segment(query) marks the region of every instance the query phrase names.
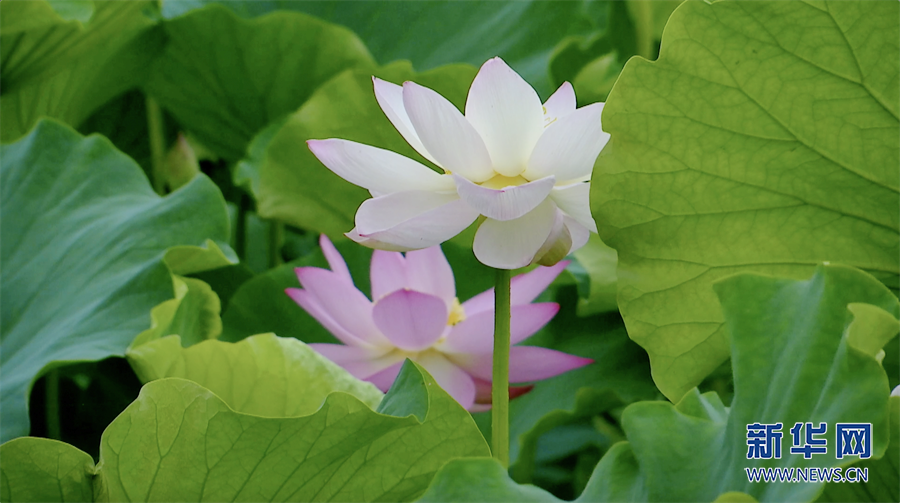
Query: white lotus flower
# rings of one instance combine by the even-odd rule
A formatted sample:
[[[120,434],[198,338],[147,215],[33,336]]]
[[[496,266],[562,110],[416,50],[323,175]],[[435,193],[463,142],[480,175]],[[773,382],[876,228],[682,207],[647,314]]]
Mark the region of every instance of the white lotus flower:
[[[341,177],[370,191],[374,198],[364,201],[356,215],[356,227],[346,236],[369,247],[394,251],[423,249],[446,241],[471,225],[481,214],[486,218],[477,230],[473,246],[476,257],[483,263],[494,268],[513,269],[536,263],[551,265],[585,244],[596,227],[589,210],[589,183],[594,161],[610,136],[601,130],[602,102],[576,109],[574,89],[566,82],[542,105],[536,91],[500,58],[492,58],[482,66],[471,85],[464,115],[451,103],[434,91],[409,81],[401,87],[373,77],[376,99],[386,115],[409,144],[424,157],[445,171],[441,174],[397,153],[341,139],[309,140],[309,147],[323,164]]]

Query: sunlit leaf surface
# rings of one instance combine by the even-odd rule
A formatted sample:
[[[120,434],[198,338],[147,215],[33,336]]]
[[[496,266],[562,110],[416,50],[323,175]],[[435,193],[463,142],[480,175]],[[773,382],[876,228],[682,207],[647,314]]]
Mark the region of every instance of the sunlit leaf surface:
[[[93,500],[194,501],[412,501],[422,494],[436,471],[450,458],[490,455],[486,444],[469,416],[423,369],[409,362],[397,380],[405,384],[387,394],[379,414],[350,394],[332,393],[314,414],[297,417],[267,418],[235,412],[215,394],[193,382],[172,377],[145,384],[140,397],[119,416],[104,433],[98,465],[93,467],[88,456],[69,445],[29,437],[4,444],[0,494],[5,500],[34,501],[57,498],[56,494],[72,494],[83,499],[92,471],[96,471]],[[39,492],[30,488],[36,483],[47,486]],[[45,468],[55,466],[58,458],[60,471]]]
[[[604,242],[619,251],[619,305],[631,337],[649,352],[656,383],[668,398],[677,400],[730,356],[722,318],[711,285],[717,279],[743,270],[799,278],[808,276],[818,262],[829,261],[863,268],[896,290],[898,284],[900,245],[900,194],[900,131],[897,77],[900,72],[900,7],[897,3],[803,2],[684,3],[672,16],[664,34],[660,59],[652,63],[636,58],[626,66],[604,110],[603,126],[613,137],[596,163],[592,185],[592,210]]]

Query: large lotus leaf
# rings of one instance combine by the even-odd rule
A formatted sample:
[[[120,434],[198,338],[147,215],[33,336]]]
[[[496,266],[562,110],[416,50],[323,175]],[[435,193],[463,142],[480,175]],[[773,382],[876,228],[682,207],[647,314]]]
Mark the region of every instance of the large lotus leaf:
[[[827,484],[822,494],[816,501],[820,503],[832,502],[836,503],[852,501],[874,501],[887,503],[900,501],[900,397],[892,396],[890,400],[891,418],[890,430],[891,434],[890,444],[884,457],[880,459],[868,459],[860,461],[856,467],[868,469],[868,481],[855,483],[832,482]]]
[[[489,449],[469,415],[421,368],[409,361],[397,379],[405,385],[391,389],[380,412],[372,411],[366,404],[345,393],[332,393],[317,412],[302,417],[267,418],[235,412],[213,393],[191,381],[174,378],[160,379],[144,386],[139,397],[104,432],[98,466],[85,465],[79,479],[75,470],[46,470],[60,457],[82,461],[84,454],[71,446],[60,455],[58,444],[32,437],[3,444],[2,495],[19,495],[20,501],[44,501],[52,492],[39,493],[31,486],[54,484],[73,494],[95,472],[94,499],[98,501],[411,501],[422,494],[436,471],[451,458],[489,455]]]
[[[82,125],[91,114],[113,98],[134,87],[146,80],[149,67],[155,56],[162,50],[165,39],[160,29],[147,29],[122,44],[115,40],[109,41],[51,75],[24,86],[16,86],[14,91],[1,93],[0,104],[4,112],[0,118],[0,140],[7,142],[17,139],[28,132],[41,117],[51,117],[75,127]],[[132,2],[103,2],[103,5],[128,4]],[[25,1],[6,2],[17,4],[32,3]]]
[[[228,222],[221,193],[204,175],[163,199],[153,192],[139,167],[100,136],[83,137],[55,121],[42,121],[31,133],[18,142],[0,147],[2,162],[0,173],[2,228],[0,232],[0,258],[4,269],[0,292],[3,298],[0,320],[2,423],[0,438],[6,440],[29,432],[27,398],[32,384],[39,375],[62,362],[97,360],[123,354],[133,337],[148,326],[150,309],[173,295],[172,274],[162,259],[170,246],[202,244],[205,239],[227,242]]]
[[[859,461],[857,455],[836,459],[835,423],[872,423],[872,458],[881,458],[896,430],[890,430],[887,376],[876,357],[874,341],[886,341],[900,330],[900,302],[883,284],[859,270],[840,266],[821,266],[810,280],[802,281],[743,274],[716,283],[732,345],[735,393],[731,408],[725,407],[714,392],[701,395],[695,388],[675,406],[667,402],[643,401],[628,406],[623,413],[623,427],[628,441],[612,447],[598,465],[579,501],[709,501],[739,497],[732,493],[746,493],[759,501],[812,501],[823,491],[823,483],[749,483],[746,469],[761,468],[845,467]],[[510,500],[518,490],[504,474],[486,465],[485,461],[463,460],[447,466],[438,474],[422,501]],[[747,426],[758,422],[764,424],[783,423],[780,459],[748,459]],[[789,431],[796,422],[826,423],[827,452],[805,460],[804,455],[789,453],[793,442]],[[894,320],[891,326],[870,319],[885,313]],[[491,487],[491,497],[475,492]]]
[[[253,20],[242,19],[221,6],[211,5],[163,23],[170,42],[154,66],[152,76],[146,86],[147,91],[204,145],[220,156],[233,161],[242,157],[250,140],[270,122],[296,110],[321,84],[341,71],[354,66],[373,67],[373,61],[362,42],[349,30],[297,12],[278,12]]]
[[[267,143],[263,156],[258,154],[238,173],[241,178],[258,180],[253,189],[260,217],[277,219],[295,226],[327,234],[333,239],[344,239],[342,235],[353,227],[353,217],[360,203],[370,196],[367,191],[342,179],[323,166],[309,150],[306,144],[307,139],[342,138],[395,151],[423,162],[391,124],[378,105],[372,87],[372,69],[343,72],[319,88],[300,110],[290,116],[277,133],[266,132]],[[396,83],[412,80],[437,91],[460,107],[463,103],[476,69],[467,65],[451,65],[416,75],[408,63],[396,63],[374,71],[378,77]]]
[[[216,339],[222,332],[222,324],[220,316],[221,304],[218,297],[209,285],[199,279],[173,276],[175,298],[167,300],[151,309],[151,327],[139,334],[131,344],[130,348],[171,335],[180,335],[182,344],[189,346],[210,339]]]
[[[530,0],[515,1],[463,2],[448,0],[421,2],[401,2],[382,0],[348,3],[340,0],[307,2],[270,0],[232,1],[216,1],[244,17],[254,17],[280,9],[298,10],[347,27],[359,35],[381,64],[397,60],[409,60],[420,71],[452,63],[466,63],[478,66],[494,56],[501,56],[546,98],[554,89],[547,73],[548,61],[561,38],[589,34],[605,21],[605,2],[589,1],[550,2]],[[162,13],[167,19],[208,4],[210,0],[163,0]]]
[[[191,380],[213,392],[237,412],[267,417],[289,417],[312,414],[321,406],[327,395],[336,391],[351,394],[372,408],[377,407],[383,395],[373,384],[356,380],[341,367],[326,359],[297,339],[277,337],[273,334],[253,335],[236,343],[209,340],[183,349],[180,336],[173,335],[135,345],[128,350],[127,357],[142,383],[169,377],[177,377]]]
[[[66,443],[50,439],[31,437],[21,437],[0,445],[0,455],[3,459],[3,464],[0,468],[0,502],[64,502],[71,501],[80,502],[93,501],[92,476],[94,472],[94,463],[90,455]]]
[[[124,46],[156,22],[151,18],[156,7],[155,2],[145,1],[119,2],[69,2],[34,0],[30,1],[6,1],[0,7],[0,75],[3,79],[3,94],[15,92],[26,86],[44,81],[58,72],[81,64],[94,65],[103,59],[96,59],[96,54],[106,54],[107,49]],[[36,95],[34,99],[46,99]]]
[[[631,337],[649,352],[656,384],[672,400],[677,400],[729,357],[722,314],[711,286],[716,279],[744,270],[796,278],[807,277],[817,263],[826,261],[861,267],[896,290],[900,268],[900,215],[896,210],[900,202],[900,137],[898,76],[900,72],[900,4],[893,2],[715,2],[688,2],[677,9],[666,26],[660,59],[652,63],[636,57],[628,63],[604,109],[603,126],[613,136],[595,164],[590,203],[603,240],[619,252],[619,305]]]
[[[185,245],[170,247],[166,252],[164,260],[174,274],[187,275],[235,265],[239,261],[234,251],[226,245],[221,245],[207,238],[203,246]]]

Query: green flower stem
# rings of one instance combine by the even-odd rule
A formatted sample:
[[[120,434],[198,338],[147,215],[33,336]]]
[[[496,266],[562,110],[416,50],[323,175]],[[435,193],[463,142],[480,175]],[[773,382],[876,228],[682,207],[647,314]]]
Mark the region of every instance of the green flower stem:
[[[150,149],[151,151],[152,181],[154,190],[160,195],[164,195],[165,189],[165,184],[164,167],[166,151],[165,150],[165,133],[162,112],[157,102],[151,96],[145,96],[145,100]]]
[[[492,387],[492,449],[493,457],[505,467],[509,467],[509,366],[510,344],[510,270],[496,269],[495,284],[495,318],[494,341]]]
[[[652,8],[649,1],[645,0],[641,0],[629,3],[630,11],[634,20],[637,46],[637,53],[646,59],[653,60],[654,56],[654,44],[653,27]]]
[[[59,411],[59,371],[55,369],[49,372],[45,379],[45,407],[47,434],[50,439],[61,440],[61,431]]]
[[[273,268],[282,264],[283,262],[281,254],[281,250],[284,244],[284,224],[277,220],[270,220],[269,223],[268,236],[269,240],[268,255],[269,268]]]
[[[250,197],[241,191],[236,218],[234,233],[234,242],[233,247],[240,261],[245,261],[246,257],[247,218],[251,205]]]

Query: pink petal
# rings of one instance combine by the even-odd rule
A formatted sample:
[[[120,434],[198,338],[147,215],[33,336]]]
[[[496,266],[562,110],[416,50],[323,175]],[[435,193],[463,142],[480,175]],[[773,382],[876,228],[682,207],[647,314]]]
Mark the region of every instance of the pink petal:
[[[457,175],[453,175],[458,194],[467,204],[489,218],[502,221],[512,220],[521,217],[535,208],[548,197],[555,184],[555,178],[551,176],[516,186],[511,186],[499,189],[492,189],[475,184],[464,177]]]
[[[515,306],[530,303],[547,288],[569,263],[568,261],[562,261],[551,267],[538,267],[527,273],[518,275],[511,279],[511,305]],[[494,309],[494,289],[492,288],[474,296],[461,304],[468,318],[477,313]]]
[[[424,146],[416,133],[403,104],[403,88],[398,85],[373,77],[373,83],[376,99],[385,114],[394,126],[412,147],[424,157],[435,164],[440,165],[431,155]]]
[[[548,287],[565,268],[570,263],[567,261],[562,261],[550,267],[538,267],[527,273],[519,275],[511,279],[511,302],[512,306],[530,303]]]
[[[576,110],[545,128],[543,133],[534,148],[523,176],[528,179],[536,179],[555,174],[557,180],[562,184],[577,180],[591,173],[597,156],[611,137],[601,129],[601,115],[604,103],[595,103]]]
[[[471,412],[480,412],[490,410],[492,403],[492,383],[478,378],[473,378],[476,388],[476,395],[475,404],[468,410]],[[508,392],[509,399],[512,400],[527,393],[533,389],[533,385],[525,386],[509,386]]]
[[[342,367],[355,377],[359,379],[367,379],[397,364],[398,360],[402,362],[403,356],[393,353],[388,349],[379,351],[367,348],[350,347],[337,344],[317,343],[311,343],[307,345],[323,356]]]
[[[319,244],[331,270],[340,277],[353,284],[353,281],[346,263],[340,254],[326,235],[322,234],[319,240]]]
[[[492,311],[494,308],[494,289],[491,288],[472,297],[461,304],[461,305],[468,319],[478,313],[486,311]]]
[[[443,352],[456,353],[489,353],[493,351],[494,311],[490,310],[480,312],[471,316],[453,327],[445,340],[438,344],[436,348]],[[511,307],[511,344],[516,344],[531,336],[550,321],[559,310],[559,305],[555,303],[539,303],[515,306]]]
[[[557,211],[555,204],[549,200],[545,200],[532,211],[514,220],[501,221],[488,218],[481,224],[476,233],[473,245],[473,252],[480,262],[491,267],[503,269],[515,269],[529,265],[549,235],[555,223]]]
[[[456,296],[455,283],[453,272],[440,246],[434,246],[421,250],[406,252],[407,286],[413,290],[434,295],[444,300],[449,310]]]
[[[335,273],[322,269],[311,267],[296,268],[298,278],[306,290],[316,297],[320,308],[349,333],[369,344],[378,345],[390,344],[380,332],[372,320],[372,304],[366,296],[351,284],[345,281],[339,280]]]
[[[484,142],[478,133],[454,105],[432,90],[411,82],[405,82],[403,86],[403,100],[405,108],[418,135],[425,147],[444,168],[476,182],[485,181],[494,175],[490,156]]]
[[[448,313],[446,304],[441,298],[420,292],[405,289],[396,291],[380,299],[375,305],[372,312],[372,316],[376,325],[381,331],[396,347],[409,351],[420,351],[431,347],[443,333],[447,325]]]
[[[392,245],[402,250],[422,249],[439,244],[451,238],[469,226],[478,217],[478,212],[459,200],[457,194],[444,194],[420,191],[411,191],[392,194],[364,201],[356,214],[356,231],[360,237]]]
[[[416,356],[415,361],[424,367],[436,381],[438,385],[457,401],[463,408],[468,409],[474,404],[475,396],[475,384],[471,376],[439,353],[433,351],[429,351]]]
[[[572,85],[568,82],[564,82],[544,104],[544,123],[545,127],[553,123],[557,120],[573,112],[576,108],[576,97]]]
[[[572,218],[584,227],[596,233],[597,232],[596,225],[591,215],[589,198],[590,190],[590,183],[581,182],[571,185],[553,188],[549,195],[561,210],[568,216]]]
[[[382,391],[386,393],[390,388],[396,379],[405,361],[405,356],[403,360],[385,369],[366,378],[366,380],[372,383]]]
[[[401,253],[395,252],[389,252],[381,250],[375,250],[372,256],[370,268],[370,279],[372,294],[372,300],[376,302],[385,296],[393,292],[407,287],[406,260]]]
[[[543,380],[586,365],[593,363],[593,360],[541,347],[521,346],[511,347],[510,360],[510,382],[516,383]]]
[[[484,63],[475,78],[468,93],[465,116],[484,141],[496,172],[511,177],[521,174],[527,164],[528,159],[543,130],[543,112],[540,99],[534,89],[501,59],[497,57]]]
[[[512,346],[510,350],[510,383],[517,383],[543,380],[592,363],[592,360],[545,348],[529,346]],[[492,380],[492,353],[480,353],[482,354],[449,355],[451,361],[462,368],[474,377],[488,380]]]
[[[391,151],[342,139],[328,139],[326,140],[309,140],[307,144],[315,156],[334,173],[353,184],[366,188],[376,196],[398,192],[413,190],[453,190],[453,184],[449,177],[444,176],[413,160]]]
[[[368,342],[354,335],[348,331],[335,320],[321,305],[318,300],[310,291],[293,288],[289,288],[284,291],[301,307],[339,340],[345,344],[351,346],[368,348],[372,347]]]

